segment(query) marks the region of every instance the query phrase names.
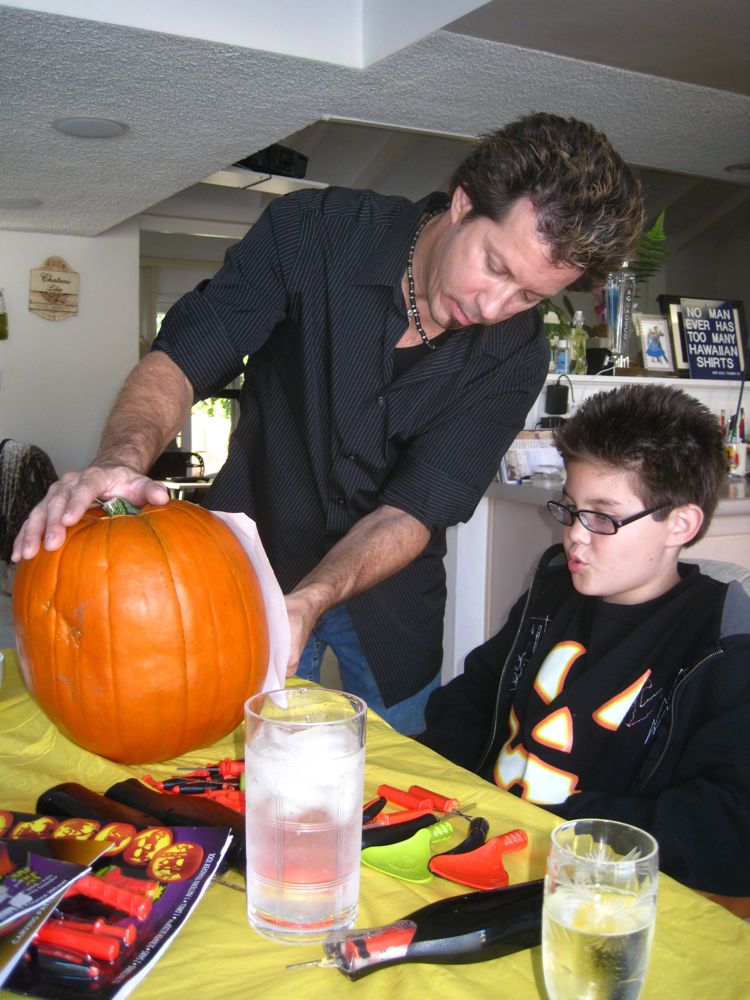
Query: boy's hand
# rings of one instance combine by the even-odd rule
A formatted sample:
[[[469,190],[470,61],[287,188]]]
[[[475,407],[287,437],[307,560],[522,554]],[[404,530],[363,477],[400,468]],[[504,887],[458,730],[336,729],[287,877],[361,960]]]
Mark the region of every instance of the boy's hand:
[[[146,503],[164,505],[169,499],[168,491],[158,483],[126,466],[90,466],[84,470],[67,472],[51,486],[45,498],[33,508],[15,540],[11,558],[14,563],[35,557],[43,540],[45,549],[52,551],[62,546],[67,528],[77,523],[95,500],[106,500],[116,497],[123,497],[139,508]]]

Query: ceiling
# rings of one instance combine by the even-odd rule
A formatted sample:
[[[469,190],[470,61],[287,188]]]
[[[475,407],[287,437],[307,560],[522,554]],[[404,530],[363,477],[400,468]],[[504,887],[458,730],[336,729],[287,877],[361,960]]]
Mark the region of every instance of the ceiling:
[[[750,222],[750,174],[727,174],[727,165],[750,162],[750,9],[747,0],[630,0],[627,6],[584,0],[496,0],[486,4],[456,0],[275,0],[271,19],[260,0],[181,0],[181,5],[63,1],[0,6],[0,86],[5,97],[0,127],[0,229],[92,236],[135,216],[146,229],[238,238],[271,196],[200,183],[205,177],[272,143],[281,142],[310,157],[306,179],[418,196],[443,185],[470,138],[534,109],[587,118],[604,129],[629,162],[646,168],[652,205],[672,204],[671,219],[683,215],[680,238],[688,241],[705,226],[738,227]],[[50,123],[69,115],[104,116],[127,124],[126,133],[114,139],[78,139],[56,133]],[[177,27],[147,19],[149,8],[178,11]],[[28,209],[1,207],[6,198],[34,198],[41,203]],[[80,17],[93,7],[101,21]],[[359,18],[352,26],[343,17],[353,11]]]

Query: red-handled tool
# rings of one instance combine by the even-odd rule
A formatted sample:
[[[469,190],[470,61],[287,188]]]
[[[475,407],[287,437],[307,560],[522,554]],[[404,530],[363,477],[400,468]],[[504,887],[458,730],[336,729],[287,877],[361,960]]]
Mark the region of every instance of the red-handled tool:
[[[107,922],[103,917],[87,918],[76,916],[74,917],[56,910],[55,919],[67,928],[90,933],[102,934],[120,939],[127,948],[135,942],[137,935],[137,931],[133,922],[122,925]]]
[[[129,923],[122,925],[106,923],[102,929],[102,933],[116,937],[120,939],[127,948],[135,942],[138,933],[136,927],[133,923]]]
[[[434,855],[429,862],[429,868],[432,873],[463,885],[482,890],[493,890],[509,885],[509,877],[503,863],[504,854],[521,850],[527,846],[528,839],[524,830],[516,829],[483,842],[487,829],[477,829],[471,831],[466,840],[454,850]],[[474,820],[472,827],[478,822]]]
[[[207,767],[191,770],[184,767],[178,768],[178,770],[187,771],[189,776],[202,777],[212,777],[217,775],[223,778],[239,777],[244,771],[244,760],[240,760],[227,758]]]
[[[430,790],[417,785],[411,785],[408,790],[409,793],[423,799],[429,800],[432,804],[433,808],[449,814],[459,815],[468,820],[473,818],[461,812],[458,799],[444,796],[439,793]]]
[[[420,830],[431,826],[438,822],[435,814],[423,813],[417,817],[402,823],[390,825],[379,825],[373,824],[363,827],[362,834],[362,849],[389,845],[407,840]]]
[[[460,963],[499,957],[537,945],[541,937],[543,881],[538,880],[487,892],[471,893],[431,903],[386,926],[351,930],[329,935],[323,945],[325,956],[322,960],[295,963],[287,968],[310,966],[335,968],[352,980],[385,966],[404,961]]]
[[[233,790],[238,790],[238,783],[229,782],[219,779],[196,780],[184,778],[168,779],[161,783],[163,790],[178,794],[202,794],[206,792]]]
[[[54,917],[56,921],[63,922],[70,929],[80,930],[90,933],[96,933],[101,931],[105,923],[104,918],[100,917],[93,918],[77,917],[68,916],[60,911],[55,911]]]
[[[104,880],[91,875],[85,875],[74,883],[66,892],[66,896],[82,895],[105,903],[113,908],[143,921],[149,916],[152,908],[152,902],[151,898],[123,889]]]
[[[80,954],[111,962],[116,960],[120,952],[120,942],[115,938],[108,936],[70,928],[61,921],[50,920],[38,930],[35,940],[41,944],[71,950]]]
[[[420,809],[405,809],[387,813],[381,812],[370,821],[364,825],[364,829],[383,826],[395,826],[413,819],[418,819],[427,815],[431,815],[431,810],[424,808]]]
[[[405,791],[386,784],[381,784],[377,790],[378,795],[384,797],[390,803],[409,809],[428,809],[432,808],[432,803],[428,796],[422,798]]]
[[[286,968],[293,969],[309,966],[337,968],[351,979],[355,979],[373,968],[405,960],[411,943],[417,931],[417,925],[412,919],[404,918],[391,924],[359,931],[346,931],[337,935],[331,935],[333,946],[330,950],[324,946],[327,957],[321,960],[308,961],[290,964]]]
[[[468,820],[472,818],[459,810],[458,805],[458,800],[446,797],[416,785],[412,785],[407,792],[386,784],[378,787],[378,794],[383,796],[390,802],[408,809],[424,809],[441,812],[451,815],[459,815]]]
[[[98,872],[97,877],[106,882],[119,888],[124,889],[141,896],[147,896],[155,891],[158,887],[158,881],[143,879],[124,875],[118,866],[114,865]]]

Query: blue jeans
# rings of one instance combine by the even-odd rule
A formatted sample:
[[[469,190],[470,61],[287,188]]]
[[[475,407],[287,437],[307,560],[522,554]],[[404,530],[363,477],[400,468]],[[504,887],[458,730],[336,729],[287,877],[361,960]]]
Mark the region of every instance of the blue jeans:
[[[319,682],[322,660],[325,649],[328,645],[337,657],[343,690],[362,698],[368,706],[398,731],[406,735],[416,735],[424,730],[424,709],[431,692],[440,685],[440,673],[417,693],[389,707],[385,705],[345,604],[341,605],[322,616],[313,630],[300,658],[297,674],[300,678]]]

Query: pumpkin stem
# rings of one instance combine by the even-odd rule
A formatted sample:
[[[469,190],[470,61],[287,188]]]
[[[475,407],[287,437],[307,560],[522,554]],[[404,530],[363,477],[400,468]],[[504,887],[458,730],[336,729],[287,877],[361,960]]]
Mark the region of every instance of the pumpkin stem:
[[[140,509],[131,504],[126,498],[116,497],[102,503],[101,505],[106,515],[111,517],[126,514],[138,514]]]

